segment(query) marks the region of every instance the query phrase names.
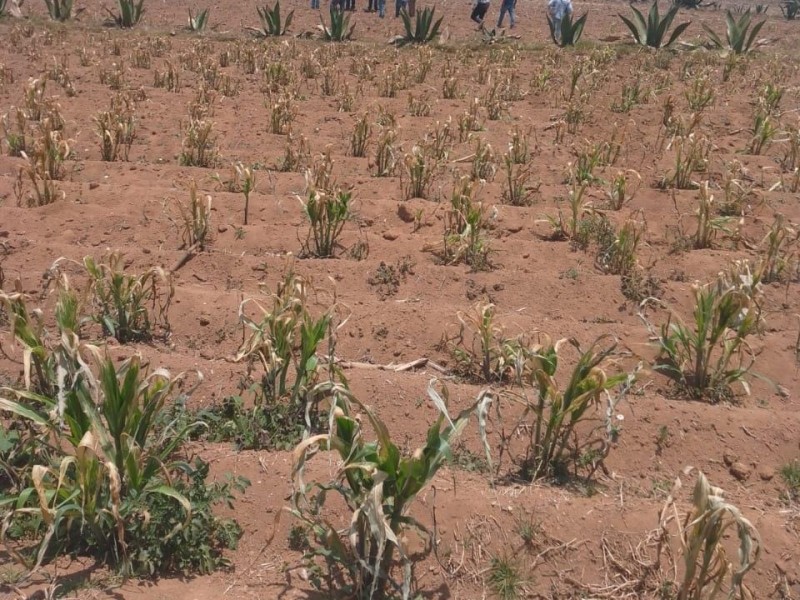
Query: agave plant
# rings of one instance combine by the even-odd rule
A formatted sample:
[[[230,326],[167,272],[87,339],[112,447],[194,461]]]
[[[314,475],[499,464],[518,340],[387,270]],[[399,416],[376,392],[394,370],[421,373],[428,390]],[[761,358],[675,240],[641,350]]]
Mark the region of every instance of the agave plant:
[[[790,20],[795,20],[800,12],[800,0],[786,0],[780,4],[781,11],[785,19]]]
[[[586,13],[573,22],[572,13],[566,13],[560,22],[560,29],[557,31],[555,23],[548,14],[548,23],[552,39],[558,45],[562,47],[567,46],[573,46],[580,40],[588,14]]]
[[[323,34],[323,38],[327,41],[339,42],[351,40],[355,24],[350,25],[350,16],[343,11],[332,6],[330,12],[330,26],[326,26],[321,17],[322,24],[319,27]]]
[[[709,35],[714,46],[721,49],[727,50],[735,54],[746,54],[750,51],[758,33],[766,22],[765,19],[753,25],[751,30],[751,16],[749,12],[743,14],[736,20],[729,9],[726,13],[726,19],[727,27],[725,44],[721,39],[712,29],[703,23],[703,28]]]
[[[276,0],[275,6],[271,9],[267,6],[256,8],[261,22],[261,29],[250,29],[258,35],[264,37],[271,37],[282,36],[286,34],[293,20],[294,10],[290,11],[286,17],[285,21],[281,21],[280,0]]]
[[[679,10],[678,5],[673,5],[661,19],[657,0],[653,3],[646,20],[639,10],[631,6],[634,14],[632,19],[619,15],[631,32],[636,42],[641,45],[645,45],[656,49],[669,46],[687,29],[691,22],[682,23],[675,28],[665,43],[666,34]]]
[[[189,11],[188,24],[188,29],[193,32],[201,32],[205,30],[207,23],[210,9],[206,8],[194,15],[190,7]]]
[[[48,12],[52,20],[61,21],[61,22],[69,20],[72,16],[73,0],[45,0]]]
[[[142,17],[145,11],[144,6],[144,0],[117,0],[119,12],[116,14],[107,8],[105,9],[111,17],[113,22],[117,27],[124,28],[130,28],[138,24]]]
[[[401,16],[404,24],[405,34],[399,42],[401,44],[423,44],[428,43],[434,40],[439,32],[443,17],[434,22],[434,18],[435,8],[429,8],[427,7],[422,10],[416,10],[415,13],[413,27],[411,17],[406,9],[402,9]]]

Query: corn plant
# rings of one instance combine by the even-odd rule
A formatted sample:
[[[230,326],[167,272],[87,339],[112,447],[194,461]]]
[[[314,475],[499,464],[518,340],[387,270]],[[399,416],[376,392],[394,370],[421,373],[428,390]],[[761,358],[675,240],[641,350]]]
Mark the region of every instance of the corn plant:
[[[368,117],[366,113],[356,122],[351,139],[351,154],[355,157],[365,157],[368,143],[370,138],[371,128]]]
[[[251,167],[246,167],[241,163],[237,163],[234,168],[236,175],[236,180],[238,181],[241,191],[245,198],[244,213],[244,225],[248,225],[250,195],[255,191],[256,185],[256,175],[255,170]]]
[[[477,199],[478,183],[466,175],[455,180],[451,198],[451,206],[445,214],[443,242],[440,248],[436,247],[424,248],[440,252],[441,259],[446,264],[451,265],[463,262],[468,265],[475,271],[487,270],[491,268],[489,257],[491,250],[485,234],[489,224],[485,205]]]
[[[144,0],[117,0],[118,9],[118,13],[114,13],[110,9],[105,8],[111,17],[113,23],[120,28],[131,28],[139,23],[145,11],[144,6]]]
[[[532,129],[529,129],[527,133],[522,133],[517,126],[511,134],[511,139],[508,145],[508,153],[512,160],[516,164],[526,164],[529,162],[531,155],[530,143],[529,139]]]
[[[434,179],[439,170],[440,166],[435,158],[427,150],[423,145],[414,145],[410,153],[405,154],[402,164],[403,169],[401,181],[404,199],[418,198],[427,199]]]
[[[3,542],[12,526],[21,521],[34,525],[35,544],[26,551],[13,550],[10,555],[33,571],[56,553],[87,553],[129,575],[175,571],[207,573],[225,565],[221,549],[234,545],[242,531],[232,521],[219,520],[210,513],[210,505],[223,497],[230,502],[230,494],[210,500],[220,488],[206,485],[207,465],[199,460],[194,467],[173,458],[189,435],[203,424],[195,423],[161,425],[181,386],[184,400],[197,386],[185,385],[186,375],[171,376],[164,368],[150,374],[137,356],[119,364],[90,347],[97,360],[97,373],[83,360],[73,331],[61,327],[61,346],[53,350],[58,367],[56,395],[5,389],[0,400],[0,409],[44,431],[39,443],[48,450],[23,472],[24,490],[0,498],[5,514],[2,529]]]
[[[321,24],[319,27],[325,41],[334,42],[341,42],[351,40],[356,23],[350,24],[350,15],[346,14],[345,11],[338,9],[331,5],[330,16],[330,26],[327,26],[320,16]]]
[[[693,286],[694,306],[692,320],[688,323],[673,311],[659,330],[655,329],[643,314],[640,315],[650,330],[663,359],[654,368],[667,374],[677,381],[683,391],[695,398],[716,401],[731,397],[733,385],[738,383],[749,394],[748,375],[755,361],[755,354],[747,342],[748,337],[757,332],[761,317],[759,304],[761,284],[757,273],[752,274],[747,263],[737,263],[734,267],[720,274],[714,283]],[[648,299],[641,304],[645,306],[653,300]]]
[[[190,8],[189,10],[188,23],[188,30],[196,33],[205,31],[207,25],[210,12],[208,8],[201,10],[195,15]]]
[[[714,102],[715,93],[707,74],[694,79],[690,87],[684,92],[690,109],[694,111],[700,111]]]
[[[474,180],[482,180],[490,182],[493,180],[497,169],[494,161],[495,157],[494,153],[490,144],[486,143],[482,138],[478,138],[472,163],[472,168],[471,175]]]
[[[628,28],[637,44],[648,46],[656,49],[671,46],[692,22],[687,22],[676,26],[668,39],[666,35],[680,7],[674,4],[661,19],[659,12],[657,0],[655,0],[650,10],[646,20],[639,10],[631,6],[634,13],[632,18],[618,15]]]
[[[532,174],[530,165],[516,164],[513,157],[510,153],[506,153],[503,158],[503,167],[505,174],[505,186],[502,196],[504,203],[514,206],[525,206],[530,204],[532,195],[538,190],[538,185],[531,185],[531,178]]]
[[[758,34],[761,29],[766,22],[766,19],[754,24],[750,30],[751,20],[751,15],[746,13],[735,19],[729,9],[726,13],[726,40],[724,43],[721,39],[713,30],[704,23],[703,28],[708,34],[715,47],[727,50],[736,55],[745,54],[749,53]]]
[[[709,192],[707,180],[701,184],[699,188],[697,216],[697,227],[693,242],[694,249],[703,249],[712,247],[713,240],[719,231],[727,232],[726,225],[731,221],[731,217],[721,216],[714,216],[713,204],[714,200],[714,196]]]
[[[697,173],[706,172],[711,145],[707,138],[696,136],[692,133],[687,136],[678,137],[670,143],[670,147],[674,144],[676,149],[674,170],[662,180],[662,187],[671,187],[677,189],[695,189],[699,186],[692,177]]]
[[[46,5],[49,15],[52,20],[63,22],[72,18],[73,0],[45,0]]]
[[[178,208],[182,223],[181,231],[182,239],[182,249],[193,251],[203,251],[206,247],[210,237],[210,225],[212,198],[207,194],[204,200],[198,197],[196,181],[192,180],[189,186],[189,192],[190,196],[188,206],[178,201]]]
[[[339,239],[345,225],[352,217],[351,210],[352,192],[339,189],[329,189],[321,190],[312,188],[308,192],[306,200],[302,202],[305,215],[309,223],[309,230],[302,249],[305,255],[321,258],[330,258],[334,256],[336,249],[339,245]]]
[[[415,500],[451,456],[451,446],[463,430],[473,412],[484,412],[492,397],[484,391],[473,404],[453,418],[448,415],[446,390],[439,394],[432,380],[427,392],[440,414],[428,430],[425,444],[412,453],[402,451],[392,439],[385,424],[370,407],[362,403],[344,389],[336,390],[337,402],[332,414],[329,433],[308,437],[295,448],[293,514],[312,531],[313,539],[309,554],[324,560],[330,593],[343,593],[352,598],[377,600],[395,597],[410,600],[413,575],[413,559],[404,538],[413,532],[424,540],[424,553],[431,551],[431,535],[419,522],[408,514]],[[342,465],[331,482],[305,482],[306,464],[321,451],[334,452]],[[337,511],[325,503],[332,493],[346,505],[348,513],[342,527],[335,526]],[[355,410],[365,415],[376,437],[375,441],[369,441]],[[393,579],[393,565],[399,560],[402,580]]]
[[[604,248],[600,247],[595,264],[605,273],[621,275],[624,277],[630,275],[638,266],[637,253],[639,245],[646,231],[646,222],[641,212],[628,218],[617,233],[611,244]]]
[[[317,353],[320,345],[327,341],[329,352],[333,352],[333,335],[332,328],[335,305],[317,317],[311,315],[309,303],[310,284],[288,268],[274,292],[269,295],[269,304],[265,305],[256,299],[243,300],[239,309],[239,318],[246,332],[246,336],[235,357],[236,362],[246,361],[248,365],[247,379],[253,382],[255,408],[251,416],[254,421],[268,426],[274,439],[262,439],[257,435],[253,441],[255,446],[274,448],[279,438],[291,440],[292,444],[297,443],[304,430],[310,433],[314,426],[312,419],[317,403],[330,395],[323,388],[341,379],[331,361],[332,356],[320,357]],[[249,305],[255,306],[257,314],[253,319],[246,314]]]
[[[213,132],[214,123],[209,120],[190,118],[183,141],[183,148],[179,159],[180,165],[209,168],[214,166],[218,159],[218,152],[216,142],[216,137]]]
[[[2,130],[2,136],[6,143],[7,151],[9,156],[20,157],[23,153],[30,154],[33,146],[33,133],[28,122],[25,110],[20,108],[16,108],[8,113],[4,114],[0,123]],[[10,117],[13,112],[14,118]]]
[[[753,136],[748,148],[749,153],[755,155],[760,155],[771,143],[778,131],[778,129],[769,113],[757,110],[754,119],[752,132]]]
[[[789,276],[800,266],[800,260],[797,255],[791,248],[792,244],[800,240],[800,233],[794,228],[787,224],[784,215],[777,214],[770,230],[761,242],[763,250],[757,269],[757,277],[765,283],[780,281]]]
[[[500,396],[500,407],[507,401],[523,409],[510,428],[502,427],[501,453],[497,467],[499,471],[502,455],[510,451],[511,440],[521,431],[527,432],[522,456],[513,458],[519,473],[526,481],[534,481],[546,477],[561,483],[578,474],[579,468],[586,471],[585,477],[589,479],[602,464],[619,434],[616,406],[631,388],[637,371],[608,375],[607,370],[612,364],[618,342],[608,334],[595,340],[588,349],[583,350],[575,339],[563,339],[554,343],[547,335],[539,334],[536,342],[518,346],[509,353],[509,359],[514,367],[517,386],[507,390]],[[579,358],[570,376],[568,385],[562,390],[556,379],[561,351],[567,342],[577,350]],[[529,395],[529,389],[535,389],[535,395]],[[610,394],[617,387],[616,395]]]
[[[293,20],[294,10],[291,10],[286,17],[285,21],[281,21],[280,1],[276,0],[274,7],[270,10],[269,6],[257,7],[257,10],[261,24],[261,28],[252,30],[258,35],[265,37],[269,37],[282,36],[286,34]]]
[[[98,114],[94,119],[97,129],[97,133],[100,140],[101,156],[102,160],[111,162],[121,159],[127,162],[131,147],[135,138],[135,121],[132,110],[128,109],[105,111]]]
[[[118,253],[112,253],[99,262],[87,256],[83,261],[83,265],[90,279],[89,290],[92,312],[90,319],[102,327],[104,335],[111,335],[121,343],[151,340],[154,336],[154,328],[160,328],[164,334],[169,332],[168,310],[174,293],[174,287],[171,276],[162,268],[156,267],[137,275],[126,273],[123,269],[123,256]]]
[[[723,490],[710,484],[704,474],[699,472],[692,496],[692,508],[678,529],[683,567],[683,574],[676,586],[677,591],[674,597],[678,600],[697,600],[716,596],[727,587],[727,598],[752,598],[752,593],[744,584],[744,579],[758,561],[761,551],[761,539],[759,533],[750,521],[744,517],[739,509],[725,499]],[[730,560],[723,541],[731,535],[731,530],[738,543],[738,561]],[[666,508],[677,514],[671,495]]]
[[[619,211],[626,205],[630,203],[635,196],[641,183],[641,176],[635,171],[629,170],[624,172],[618,172],[610,182],[609,189],[606,193],[609,202],[609,206],[612,210]],[[635,177],[635,184],[631,185],[630,180],[631,176]]]
[[[435,40],[438,35],[443,18],[434,21],[435,8],[426,7],[422,10],[416,10],[414,16],[414,22],[412,26],[411,16],[405,8],[402,9],[400,14],[403,22],[405,33],[398,43],[402,45],[409,44],[425,44]]]
[[[554,43],[560,47],[573,46],[579,41],[582,35],[588,13],[585,13],[580,17],[573,21],[572,13],[566,13],[561,20],[560,27],[560,31],[556,31],[556,25],[548,14],[547,19],[551,37]]]
[[[296,110],[293,93],[286,92],[279,95],[279,96],[274,102],[270,97],[269,101],[270,115],[270,132],[279,135],[285,135],[289,134],[296,115]]]

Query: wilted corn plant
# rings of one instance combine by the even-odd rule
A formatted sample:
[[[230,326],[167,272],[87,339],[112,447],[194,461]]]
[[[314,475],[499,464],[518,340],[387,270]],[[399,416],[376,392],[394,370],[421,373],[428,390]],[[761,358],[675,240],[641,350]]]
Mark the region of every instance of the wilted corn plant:
[[[140,274],[129,274],[124,271],[124,259],[120,253],[115,252],[106,256],[99,262],[88,256],[84,258],[83,265],[89,277],[89,296],[92,311],[91,319],[102,327],[104,335],[111,335],[121,343],[151,340],[156,334],[156,329],[160,329],[162,335],[169,335],[168,310],[174,294],[174,286],[171,276],[163,268],[155,267]],[[58,268],[59,260],[54,265],[54,269]]]
[[[616,211],[620,210],[633,199],[641,183],[641,177],[636,171],[630,170],[618,172],[610,183],[610,189],[606,192],[609,202],[609,207]],[[635,176],[635,182],[634,186],[629,185],[629,175]]]
[[[245,198],[244,211],[244,225],[248,225],[249,207],[250,196],[255,190],[257,181],[255,170],[251,167],[246,167],[241,163],[237,163],[234,167],[237,182],[240,189]]]
[[[755,361],[755,354],[747,342],[748,337],[757,332],[761,317],[759,302],[761,295],[761,284],[758,273],[753,273],[747,262],[737,262],[727,271],[721,272],[714,283],[693,286],[694,305],[692,321],[687,323],[672,309],[667,320],[658,331],[645,316],[644,309],[655,301],[649,298],[642,302],[640,316],[648,328],[663,359],[654,368],[671,376],[687,394],[698,399],[707,399],[713,402],[732,397],[732,386],[738,383],[749,393],[748,375]]]
[[[678,136],[670,142],[669,147],[676,146],[675,167],[673,171],[662,179],[661,187],[671,187],[677,189],[695,189],[699,186],[693,179],[694,174],[706,172],[711,147],[711,143],[707,138],[696,136],[692,133],[687,136]]]
[[[690,87],[686,89],[684,93],[688,103],[689,107],[692,111],[700,111],[714,102],[715,93],[708,74],[704,73],[693,79]]]
[[[778,126],[773,122],[772,118],[768,112],[758,109],[753,119],[752,138],[748,148],[748,153],[756,155],[760,155],[771,143],[778,131]]]
[[[181,228],[182,244],[181,248],[192,252],[204,250],[210,237],[210,224],[212,201],[211,195],[206,195],[204,200],[198,197],[196,181],[191,180],[189,187],[189,199],[188,206],[178,200],[177,204],[181,219]]]
[[[351,154],[355,157],[365,157],[371,131],[371,127],[369,121],[368,115],[366,112],[355,124],[353,133],[351,137]]]
[[[782,214],[777,214],[770,230],[762,241],[762,251],[757,268],[757,276],[765,283],[780,281],[788,277],[800,275],[800,257],[798,257],[796,245],[800,240],[800,234],[797,229],[790,226]]]
[[[48,392],[2,389],[0,410],[41,431],[36,440],[42,450],[18,470],[20,485],[0,501],[5,513],[1,531],[4,543],[19,522],[32,531],[33,544],[22,550],[17,543],[9,554],[31,571],[60,553],[85,554],[116,568],[123,576],[181,570],[186,573],[212,571],[226,564],[221,549],[233,546],[242,532],[234,522],[213,517],[209,507],[223,498],[230,499],[229,486],[206,485],[207,464],[199,460],[192,466],[173,457],[185,440],[201,423],[178,424],[166,418],[166,409],[175,402],[192,394],[203,377],[198,373],[197,384],[187,385],[185,373],[173,378],[164,368],[150,374],[137,356],[119,364],[95,347],[81,345],[73,328],[78,314],[63,306],[63,295],[57,308],[56,346],[40,348],[45,362],[54,366]],[[98,365],[94,370],[84,359],[84,353],[93,357]]]
[[[601,248],[595,263],[603,272],[625,276],[629,274],[638,267],[637,251],[640,243],[646,231],[647,227],[643,212],[639,210],[628,218],[617,233],[611,245],[605,248]]]
[[[336,249],[339,245],[339,239],[345,225],[351,218],[352,191],[335,188],[321,188],[310,187],[305,200],[301,200],[304,212],[309,224],[309,230],[303,245],[302,251],[304,255],[319,258],[330,258],[335,256]]]
[[[583,472],[585,478],[590,479],[603,463],[619,434],[616,406],[631,389],[640,366],[632,371],[609,375],[606,370],[613,365],[617,342],[611,335],[600,336],[584,351],[576,339],[563,339],[554,343],[546,334],[538,334],[538,342],[518,345],[506,352],[518,386],[505,390],[499,397],[498,411],[506,401],[521,407],[522,411],[509,428],[503,427],[500,455],[496,469],[500,469],[503,455],[511,452],[511,442],[521,430],[528,433],[522,455],[512,459],[521,476],[529,482],[547,477],[561,483]],[[561,390],[556,378],[561,350],[567,342],[579,352],[579,358],[569,378],[567,387]],[[535,388],[536,394],[532,397],[528,391]]]
[[[209,168],[215,166],[219,157],[216,142],[216,137],[213,132],[214,123],[209,120],[190,118],[183,141],[183,148],[179,160],[181,165]]]
[[[489,258],[490,247],[486,237],[488,222],[485,205],[477,199],[479,182],[465,175],[455,180],[451,198],[451,206],[445,214],[443,240],[441,246],[426,246],[424,250],[439,252],[443,262],[450,265],[464,262],[476,271],[491,269]]]
[[[486,181],[490,182],[493,181],[497,170],[495,163],[494,153],[490,144],[486,143],[482,138],[478,138],[472,164],[472,179]]]
[[[248,334],[236,354],[235,361],[245,361],[248,366],[247,380],[251,380],[255,406],[251,415],[253,423],[263,425],[271,424],[274,431],[257,433],[253,440],[254,446],[274,448],[278,440],[262,439],[264,434],[276,433],[283,427],[281,438],[296,443],[305,431],[314,433],[319,404],[331,395],[325,388],[341,379],[333,363],[334,334],[332,330],[336,301],[320,316],[313,316],[309,306],[310,282],[295,274],[291,267],[285,271],[274,293],[269,294],[269,305],[265,306],[257,299],[245,299],[239,307],[239,319]],[[326,341],[328,346],[329,356],[317,356],[318,349]],[[246,314],[250,304],[256,308],[257,316],[252,318]]]
[[[674,583],[672,595],[677,600],[698,600],[723,596],[733,599],[753,598],[752,592],[744,585],[744,579],[758,561],[761,553],[761,538],[753,524],[745,518],[737,507],[725,500],[723,490],[711,485],[703,473],[699,471],[692,495],[692,509],[686,515],[682,523],[677,523],[677,533],[683,572]],[[668,499],[661,511],[659,529],[665,533],[669,522],[679,519],[674,497],[682,485],[678,477]],[[730,536],[729,530],[735,530],[735,538],[738,543],[738,560],[732,561],[726,548],[726,541]],[[659,554],[667,545],[658,544]],[[662,558],[658,555],[655,564]]]
[[[502,196],[504,203],[516,206],[525,206],[530,204],[532,196],[538,189],[539,185],[531,184],[531,169],[530,165],[515,163],[512,154],[506,153],[503,158],[503,166],[505,173],[505,186]]]
[[[297,139],[291,133],[288,134],[283,157],[278,165],[278,170],[282,172],[296,171],[298,172],[307,169],[311,162],[311,151],[307,138],[301,134]]]
[[[424,144],[413,145],[410,153],[405,154],[402,164],[401,186],[404,199],[419,198],[428,199],[434,179],[440,168],[438,161],[433,157]]]
[[[694,237],[693,244],[695,249],[703,249],[712,247],[713,240],[719,231],[728,232],[727,225],[731,220],[731,217],[721,216],[714,216],[713,206],[714,196],[709,191],[709,182],[705,181],[700,185],[698,197],[698,208],[696,212],[697,218],[697,228]]]
[[[290,133],[292,124],[296,115],[296,109],[294,103],[294,95],[287,91],[279,95],[275,100],[269,99],[270,117],[270,132],[279,135],[285,135]]]
[[[401,450],[392,439],[385,424],[370,407],[362,403],[345,389],[337,387],[329,432],[310,437],[295,447],[294,456],[292,513],[313,532],[309,556],[324,559],[327,572],[323,576],[332,593],[343,593],[360,600],[382,600],[396,596],[406,600],[412,596],[413,562],[421,557],[412,555],[406,537],[413,532],[424,541],[424,554],[431,550],[431,535],[422,525],[408,514],[416,498],[451,456],[450,448],[467,424],[472,412],[485,413],[491,400],[490,392],[482,392],[473,404],[453,418],[448,414],[446,389],[438,393],[435,380],[429,384],[428,393],[440,415],[428,430],[425,444],[410,454]],[[335,452],[341,464],[331,482],[306,483],[306,464],[320,451]],[[349,513],[340,527],[336,525],[337,519],[326,501],[333,492],[343,501]],[[376,441],[367,441],[365,429],[355,410],[366,415]],[[398,581],[393,573],[397,565],[402,575]]]
[[[521,132],[518,126],[511,133],[511,139],[508,145],[508,154],[511,158],[514,164],[526,164],[530,161],[531,151],[529,138],[532,131],[531,127],[526,133]],[[535,140],[534,147],[535,149]]]
[[[2,127],[2,136],[5,141],[7,150],[9,156],[18,157],[25,153],[30,153],[33,145],[33,133],[28,122],[26,112],[20,108],[15,108],[8,113],[4,114],[0,123],[0,127]]]
[[[112,110],[100,112],[94,119],[97,126],[97,133],[100,138],[101,158],[105,161],[128,160],[130,150],[136,135],[135,128],[135,121],[132,106],[128,103],[117,105],[116,109],[112,106]]]

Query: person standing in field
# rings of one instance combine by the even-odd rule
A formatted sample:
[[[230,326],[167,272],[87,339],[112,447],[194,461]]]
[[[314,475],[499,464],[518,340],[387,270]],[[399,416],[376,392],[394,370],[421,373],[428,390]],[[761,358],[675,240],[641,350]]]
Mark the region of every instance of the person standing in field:
[[[490,5],[490,0],[477,0],[474,6],[470,17],[474,22],[478,23],[479,27],[483,27],[483,22]]]
[[[515,26],[516,19],[515,16],[515,10],[516,0],[502,0],[499,17],[497,25],[498,28],[502,28],[505,14],[508,13],[510,21],[510,27],[512,30]]]
[[[403,10],[407,10],[407,0],[396,0],[395,6],[396,10],[396,14],[395,15],[396,18],[400,17],[401,11]]]
[[[554,29],[554,35],[560,44],[561,39],[561,22],[565,16],[572,16],[573,10],[571,0],[549,0],[548,5],[548,10]]]

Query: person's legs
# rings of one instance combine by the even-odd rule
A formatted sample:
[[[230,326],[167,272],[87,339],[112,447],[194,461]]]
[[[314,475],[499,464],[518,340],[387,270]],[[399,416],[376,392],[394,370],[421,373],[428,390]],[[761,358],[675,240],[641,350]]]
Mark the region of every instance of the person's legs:
[[[509,13],[510,24],[510,28],[513,29],[514,28],[516,23],[515,5],[513,2],[509,7],[508,11]]]
[[[503,0],[502,4],[501,5],[500,12],[497,25],[498,28],[502,27],[503,20],[505,15],[508,10],[508,6],[506,0]]]
[[[384,18],[385,16],[385,0],[376,0],[378,13],[380,18]]]

